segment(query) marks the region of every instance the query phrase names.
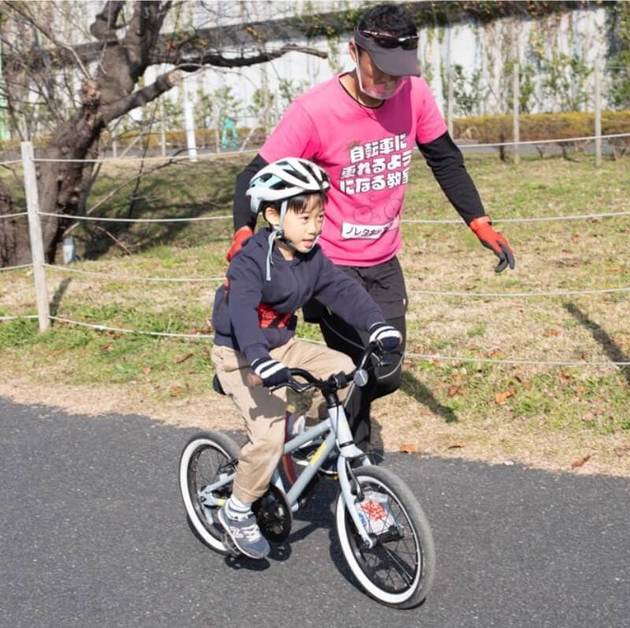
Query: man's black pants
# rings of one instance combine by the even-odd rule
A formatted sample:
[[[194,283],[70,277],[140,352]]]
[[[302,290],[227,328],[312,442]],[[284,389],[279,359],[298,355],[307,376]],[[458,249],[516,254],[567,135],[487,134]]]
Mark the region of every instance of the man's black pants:
[[[394,392],[401,385],[402,363],[406,341],[405,313],[407,305],[407,298],[403,274],[398,260],[395,256],[392,260],[376,266],[368,267],[357,267],[339,266],[363,285],[382,310],[387,323],[393,326],[401,332],[403,340],[400,350],[387,356],[387,363],[370,371],[368,384],[362,388],[354,387],[346,401],[345,406],[357,445],[363,448],[369,444],[371,435],[370,409],[373,400]],[[357,365],[368,342],[369,333],[355,329],[335,314],[317,303],[311,302],[304,307],[304,318],[310,322],[318,322],[326,343],[330,348],[346,353]]]

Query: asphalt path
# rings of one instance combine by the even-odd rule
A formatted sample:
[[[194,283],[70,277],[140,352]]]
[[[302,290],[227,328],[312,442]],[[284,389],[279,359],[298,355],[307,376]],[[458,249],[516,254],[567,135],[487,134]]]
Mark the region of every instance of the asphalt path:
[[[259,563],[222,557],[203,546],[188,529],[177,486],[177,464],[180,451],[195,430],[177,429],[140,416],[82,417],[39,406],[20,406],[0,398],[0,625],[13,628],[44,626],[205,626],[264,627],[269,626],[490,627],[630,627],[630,484],[627,479],[534,471],[523,468],[398,454],[388,455],[385,464],[406,480],[424,506],[435,535],[438,569],[432,592],[424,605],[411,611],[397,611],[377,604],[358,589],[344,564],[336,538],[333,518],[334,482],[325,481],[309,506],[297,514],[288,547],[274,550],[270,560]]]

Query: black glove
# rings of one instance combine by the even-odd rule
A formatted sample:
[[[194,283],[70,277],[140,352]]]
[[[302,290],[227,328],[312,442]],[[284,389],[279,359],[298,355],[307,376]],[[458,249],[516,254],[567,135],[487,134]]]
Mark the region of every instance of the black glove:
[[[394,327],[386,323],[382,322],[373,324],[368,331],[370,333],[369,342],[376,342],[384,352],[392,352],[399,348],[402,343],[402,334]]]
[[[264,387],[273,387],[288,382],[290,377],[289,370],[284,364],[271,358],[260,358],[252,361],[251,366],[255,374],[262,379]]]

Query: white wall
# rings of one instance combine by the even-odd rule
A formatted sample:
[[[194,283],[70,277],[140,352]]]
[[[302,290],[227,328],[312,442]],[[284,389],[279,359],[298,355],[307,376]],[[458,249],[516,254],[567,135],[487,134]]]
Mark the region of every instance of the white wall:
[[[543,46],[569,54],[576,53],[588,63],[592,64],[605,58],[607,47],[605,22],[607,10],[600,8],[595,10],[586,10],[555,14],[536,21],[507,18],[498,19],[487,25],[468,23],[457,24],[451,27],[451,63],[463,66],[464,74],[469,78],[476,69],[482,69],[482,81],[491,89],[488,97],[482,104],[482,113],[506,113],[511,79],[504,75],[504,60],[513,47],[513,40],[518,39],[522,63],[526,62],[531,45],[530,40],[535,30],[543,34]],[[268,63],[234,70],[206,69],[188,78],[193,84],[192,94],[200,87],[209,93],[222,86],[230,86],[234,95],[247,107],[255,90],[266,83],[270,89],[275,91],[281,78],[314,85],[333,76],[333,63],[313,56],[293,52]],[[440,105],[444,111],[444,93],[442,75],[446,70],[448,30],[441,28],[423,28],[420,33],[419,57],[422,66],[431,77],[431,85]],[[333,60],[346,71],[354,67],[347,52],[347,38],[339,43],[338,54]],[[330,43],[324,39],[298,42],[330,53]],[[539,85],[537,92],[540,101],[533,111],[557,109],[557,103],[541,98]],[[269,11],[270,3],[262,3],[258,6],[261,19]],[[150,68],[145,75],[150,81],[162,68]],[[241,114],[239,124],[248,125],[247,115]],[[178,99],[179,93],[173,89],[166,97]],[[283,44],[271,41],[267,49],[275,49]]]

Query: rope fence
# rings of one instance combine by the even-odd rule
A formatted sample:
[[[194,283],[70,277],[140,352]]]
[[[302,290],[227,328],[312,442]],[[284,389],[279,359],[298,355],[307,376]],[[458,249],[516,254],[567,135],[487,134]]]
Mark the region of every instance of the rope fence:
[[[39,317],[36,315],[16,315],[12,316],[0,316],[0,321],[10,321],[24,319],[28,320],[32,319],[36,319]]]
[[[49,316],[50,319],[61,323],[94,329],[100,331],[108,331],[120,333],[174,338],[187,339],[212,339],[214,336],[207,334],[188,334],[182,333],[160,332],[149,331],[124,328],[113,327],[97,324],[92,324],[56,316]]]
[[[566,215],[544,216],[540,217],[492,218],[492,223],[529,223],[540,222],[563,221],[586,220],[630,216],[630,211],[626,212],[607,212],[586,214]],[[463,225],[462,220],[454,219],[403,219],[400,223],[413,224],[452,224]]]
[[[595,362],[582,361],[560,360],[542,360],[520,359],[506,359],[484,358],[456,356],[448,356],[437,354],[426,354],[406,352],[405,357],[411,357],[425,361],[448,361],[474,363],[488,363],[512,365],[528,365],[561,366],[574,367],[585,366],[601,368],[614,367],[623,367],[630,366],[630,361],[617,361]]]
[[[32,268],[32,264],[21,264],[23,265],[18,265],[6,267],[0,267],[0,272],[12,271],[22,269],[28,268]]]
[[[25,210],[24,212],[20,212],[7,214],[0,214],[0,218],[12,218],[16,217],[27,216],[28,214]]]
[[[170,162],[191,161],[190,155],[177,155],[169,156],[166,155],[162,156],[140,156],[136,157],[132,156],[110,157],[97,158],[93,159],[75,159],[53,158],[34,158],[35,163],[93,163],[98,164],[119,162],[117,163],[140,161],[144,162],[155,161],[165,161]],[[217,159],[232,157],[244,154],[258,153],[258,149],[247,149],[240,151],[210,152],[196,152],[195,156],[192,160],[205,159]]]
[[[82,216],[39,211],[39,215],[44,216],[55,217],[67,219],[89,221],[115,222],[128,223],[168,223],[185,222],[208,221],[231,219],[233,217],[228,215],[173,218],[139,218],[139,219],[125,218]]]
[[[39,215],[44,216],[75,220],[129,223],[165,223],[228,220],[234,217],[229,215],[171,218],[127,218],[82,216],[40,211]],[[606,212],[586,214],[546,216],[540,217],[493,218],[493,223],[522,223],[594,219],[630,216],[630,211],[626,212]],[[401,224],[451,224],[464,225],[461,219],[401,219]]]
[[[482,143],[472,143],[460,142],[455,144],[461,149],[494,148],[527,145],[549,144],[598,140],[616,139],[630,137],[630,133],[617,133],[613,134],[558,138]],[[108,163],[138,161],[170,161],[175,162],[191,160],[190,155],[176,155],[174,156],[133,156],[107,157],[91,159],[42,158],[35,158],[35,163]],[[195,152],[195,159],[208,159],[227,158],[245,154],[257,153],[259,149],[255,148],[238,151],[212,152]],[[19,164],[21,160],[0,161],[0,165]]]
[[[438,296],[480,298],[503,298],[501,297],[514,298],[547,297],[560,297],[599,294],[626,292],[630,292],[630,287],[620,287],[618,288],[592,289],[578,290],[561,290],[543,291],[521,292],[483,292],[447,291],[413,290],[407,292],[413,295],[426,296]]]
[[[53,271],[63,273],[73,273],[106,279],[114,279],[119,281],[134,282],[163,282],[167,283],[171,282],[178,283],[207,283],[224,280],[225,276],[207,277],[174,278],[154,277],[149,277],[125,275],[88,271],[66,267],[60,267],[46,263],[44,266]]]
[[[521,292],[486,292],[464,291],[414,290],[408,290],[408,294],[420,296],[436,296],[474,298],[501,298],[558,297],[613,293],[630,292],[630,287],[619,287],[599,289],[539,291]],[[97,278],[128,282],[187,283],[205,283],[222,282],[226,276],[194,277],[172,277],[174,278],[138,276],[92,271],[87,271],[80,269],[56,266],[46,263],[44,267],[54,272],[78,274]]]
[[[600,135],[585,136],[569,138],[561,138],[538,140],[522,140],[493,143],[482,143],[474,144],[460,143],[456,145],[460,148],[474,148],[493,147],[529,145],[570,142],[585,141],[601,139],[608,139],[630,137],[630,133],[620,133],[616,134]]]
[[[427,361],[450,361],[472,363],[487,363],[519,365],[570,366],[583,366],[601,368],[613,368],[630,366],[630,362],[622,361],[600,361],[552,360],[510,359],[483,358],[456,356],[448,356],[437,354],[425,354],[410,352],[406,352],[404,356]],[[212,340],[213,336],[208,334],[192,334],[148,331],[114,327],[104,325],[87,323],[57,316],[50,316],[51,320],[62,323],[87,328],[118,333],[182,339],[203,340]]]

